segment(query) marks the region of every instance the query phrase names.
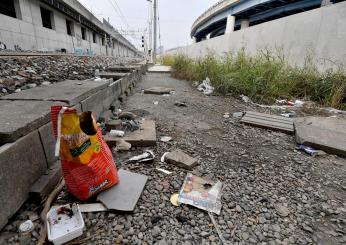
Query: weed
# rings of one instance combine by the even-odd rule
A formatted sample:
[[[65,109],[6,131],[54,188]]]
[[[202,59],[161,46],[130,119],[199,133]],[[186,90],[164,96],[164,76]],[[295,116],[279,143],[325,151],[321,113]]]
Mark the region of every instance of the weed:
[[[248,55],[243,49],[236,53],[228,53],[223,58],[218,58],[212,54],[200,59],[192,59],[184,55],[170,56],[168,60],[173,69],[172,75],[177,78],[192,81],[201,81],[207,77],[209,77],[214,87],[221,93],[231,93],[235,95],[244,94],[248,96],[253,100],[260,103],[272,103],[277,99],[293,99],[298,98],[306,100],[310,100],[326,106],[331,106],[340,109],[346,109],[346,76],[345,69],[341,66],[337,69],[330,69],[323,72],[318,70],[311,57],[307,57],[303,66],[293,66],[289,64],[285,56],[279,51],[273,52],[268,49],[262,50],[253,56]]]

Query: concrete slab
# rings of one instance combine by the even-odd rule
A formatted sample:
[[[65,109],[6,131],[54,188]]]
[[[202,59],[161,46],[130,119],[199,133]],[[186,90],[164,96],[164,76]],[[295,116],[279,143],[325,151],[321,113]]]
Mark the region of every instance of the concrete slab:
[[[91,96],[82,101],[81,102],[82,110],[83,112],[88,111],[92,111],[96,119],[97,120],[100,115],[103,111],[108,109],[111,103],[112,102],[109,102],[108,107],[104,105],[105,103],[105,99],[107,99],[107,95],[108,93],[106,89],[104,89],[95,93]]]
[[[6,144],[0,147],[0,206],[0,230],[7,222],[10,217],[20,208],[27,198],[31,187],[41,175],[45,173],[47,165],[43,149],[38,132],[35,131],[19,139],[15,142]]]
[[[186,154],[182,151],[178,149],[174,151],[169,153],[165,156],[165,162],[176,165],[176,166],[190,170],[197,164],[197,159],[193,158]]]
[[[119,137],[110,137],[109,134],[105,135],[104,138],[107,144],[111,147],[115,146],[117,141],[119,141],[122,139],[129,143],[134,147],[140,147],[155,146],[156,144],[156,132],[155,121],[150,120],[146,120],[140,125],[140,129],[133,132],[126,132],[125,136],[121,138]]]
[[[107,87],[110,83],[110,80],[99,81],[85,80],[81,81],[77,80],[68,80],[48,85],[50,86],[40,86],[35,88],[12,94],[1,97],[0,96],[0,100],[29,100],[52,101],[59,101],[67,103],[69,105],[75,105],[100,90]]]
[[[115,81],[129,74],[129,73],[112,72],[101,72],[100,75],[101,78],[112,79]]]
[[[296,141],[298,144],[302,144],[318,149],[322,150],[328,153],[341,155],[346,156],[346,120],[338,118],[312,117],[307,117],[305,118],[297,118],[294,123],[296,134]]]
[[[248,110],[240,121],[241,122],[245,124],[250,125],[257,127],[273,130],[283,132],[289,134],[293,134],[294,132],[293,121],[291,118],[287,118],[279,116],[249,111]]]
[[[58,159],[59,158],[55,156],[55,142],[53,125],[51,122],[39,128],[39,132],[40,138],[45,152],[46,160],[49,168],[50,165],[55,163]]]
[[[159,95],[164,94],[168,94],[172,91],[174,91],[174,89],[173,88],[163,87],[155,86],[157,87],[153,87],[145,89],[144,92],[146,94],[157,94]]]
[[[148,72],[153,73],[170,73],[171,71],[171,67],[169,66],[158,65],[154,65],[154,66],[148,68]]]
[[[97,196],[97,200],[103,203],[109,210],[128,211],[133,211],[135,208],[135,206],[139,199],[147,181],[148,177],[144,175],[134,173],[121,169],[118,171],[119,177],[119,183],[109,189],[102,192]]]
[[[53,190],[58,183],[62,176],[61,167],[60,161],[57,161],[49,167],[45,173],[45,174],[40,177],[34,184],[31,188],[29,194],[34,201],[37,202],[41,203]]]
[[[19,138],[46,124],[51,121],[50,112],[50,107],[53,105],[60,105],[58,104],[67,105],[64,103],[59,102],[41,101],[12,101],[0,100],[0,145],[9,142],[13,142]]]

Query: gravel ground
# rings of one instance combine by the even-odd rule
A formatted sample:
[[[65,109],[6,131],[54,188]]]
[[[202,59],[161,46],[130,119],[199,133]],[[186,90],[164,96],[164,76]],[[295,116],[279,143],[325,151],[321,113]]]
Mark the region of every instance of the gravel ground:
[[[135,59],[116,58],[110,57],[92,56],[45,56],[39,57],[27,56],[29,57],[21,56],[19,57],[0,57],[0,96],[32,88],[37,86],[44,85],[69,79],[74,80],[81,80],[88,79],[94,76],[95,69],[105,70],[107,67],[119,64],[127,64],[137,60]]]
[[[160,158],[164,152],[179,148],[198,159],[199,164],[192,172],[197,175],[223,181],[222,200],[223,207],[220,216],[214,215],[215,219],[222,234],[228,244],[346,244],[346,159],[331,155],[315,158],[295,150],[294,138],[285,134],[242,125],[236,119],[223,117],[225,112],[231,113],[249,109],[245,103],[232,97],[206,96],[199,92],[187,82],[176,80],[162,74],[149,74],[138,86],[135,93],[121,106],[123,110],[132,111],[147,118],[155,119],[157,126],[157,137],[166,136],[174,137],[172,142],[165,143],[158,141],[158,146],[150,148],[157,154],[154,163],[124,164],[124,160],[144,151],[138,148],[126,153],[115,153],[117,166],[150,176],[145,189],[133,213],[90,213],[84,215],[86,227],[82,237],[76,239],[74,244],[222,244],[207,212],[187,205],[173,206],[169,200],[170,196],[179,191],[187,172],[180,168],[167,164],[160,163]],[[30,236],[19,235],[16,230],[20,222],[36,215],[42,209],[28,202],[0,235],[6,243],[34,244],[39,231],[37,222],[36,229]],[[170,97],[142,94],[140,89],[158,85],[173,87],[176,93]],[[60,204],[71,201],[71,197],[65,191],[59,200]],[[173,172],[170,176],[156,170],[157,166]],[[188,107],[178,107],[173,104],[177,101],[186,102]],[[153,101],[159,101],[156,106]]]

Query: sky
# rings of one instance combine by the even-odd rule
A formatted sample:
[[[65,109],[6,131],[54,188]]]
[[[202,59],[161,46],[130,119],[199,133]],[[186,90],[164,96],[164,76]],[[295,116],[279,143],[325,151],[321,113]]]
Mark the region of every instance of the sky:
[[[220,0],[158,0],[160,25],[159,25],[161,40],[161,45],[163,45],[165,50],[180,46],[184,46],[191,43],[190,32],[192,24],[201,13]],[[140,40],[144,30],[148,29],[149,11],[150,2],[146,0],[79,0],[81,3],[94,13],[94,15],[100,19],[104,18],[109,20],[114,27],[124,33],[137,48],[140,43]],[[158,39],[158,47],[160,43]]]

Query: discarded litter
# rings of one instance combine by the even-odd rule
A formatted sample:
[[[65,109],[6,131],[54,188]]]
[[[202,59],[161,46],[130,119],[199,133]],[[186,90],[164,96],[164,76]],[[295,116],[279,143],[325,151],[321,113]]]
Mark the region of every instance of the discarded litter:
[[[158,101],[154,101],[153,103],[154,105],[158,105],[160,103]]]
[[[172,174],[172,172],[161,168],[156,168],[156,170],[157,170],[164,173],[168,175],[171,174]]]
[[[161,160],[162,164],[163,162],[164,164],[165,160],[166,155],[170,153],[171,152],[165,152],[162,156],[160,160]]]
[[[225,113],[224,113],[223,117],[225,118],[229,118],[230,116],[231,115],[227,112]]]
[[[30,232],[34,230],[34,223],[30,220],[28,220],[20,224],[19,228],[19,232],[24,233]]]
[[[197,90],[202,92],[206,95],[209,95],[213,93],[214,89],[214,87],[210,85],[210,80],[208,76],[197,88]]]
[[[178,101],[174,103],[175,106],[182,107],[187,107],[187,103],[185,102],[180,102]]]
[[[123,137],[125,133],[124,131],[120,130],[111,130],[109,134],[111,137]]]
[[[124,130],[124,131],[128,131],[133,132],[139,129],[139,123],[133,120],[126,120],[122,122],[122,126]]]
[[[99,78],[100,78],[100,72],[98,68],[97,70],[96,68],[95,73],[94,75],[96,79]]]
[[[240,98],[246,103],[252,102],[251,101],[249,97],[244,95],[240,95]]]
[[[53,123],[56,140],[55,154],[60,156],[62,168],[64,169],[63,174],[66,186],[70,193],[81,200],[86,200],[100,192],[118,183],[118,177],[117,172],[111,152],[106,144],[103,140],[101,131],[96,125],[96,121],[91,112],[83,112],[80,116],[75,109],[59,106],[53,106],[51,109],[52,113]]]
[[[59,245],[67,242],[83,234],[84,222],[83,218],[80,211],[78,204],[68,204],[66,205],[51,209],[47,214],[47,222],[48,240],[54,243],[55,245]]]
[[[179,199],[179,195],[180,194],[176,193],[172,195],[171,194],[170,201],[174,206],[180,206],[180,203],[178,199]]]
[[[144,162],[153,161],[155,156],[153,152],[149,150],[145,151],[143,154],[136,156],[135,156],[129,159],[127,162],[128,163],[139,162],[137,163]]]
[[[239,118],[243,117],[244,113],[245,112],[236,112],[232,114],[233,118]]]
[[[168,142],[172,140],[172,137],[168,136],[164,136],[160,138],[160,141],[164,142]]]
[[[103,212],[109,210],[101,203],[92,203],[88,204],[79,204],[80,211],[83,213],[96,212]]]
[[[317,156],[325,155],[326,153],[324,151],[320,150],[315,150],[314,148],[306,146],[302,144],[298,144],[297,147],[298,150],[301,150],[310,155],[314,157]]]
[[[289,113],[284,113],[280,114],[282,117],[291,118],[296,116],[296,113],[294,112],[287,112]]]
[[[188,204],[207,211],[215,213],[219,215],[221,210],[221,196],[220,191],[221,193],[222,183],[219,181],[215,182],[211,181],[195,176],[190,173],[188,173],[185,179],[182,187],[179,194],[178,202]]]

